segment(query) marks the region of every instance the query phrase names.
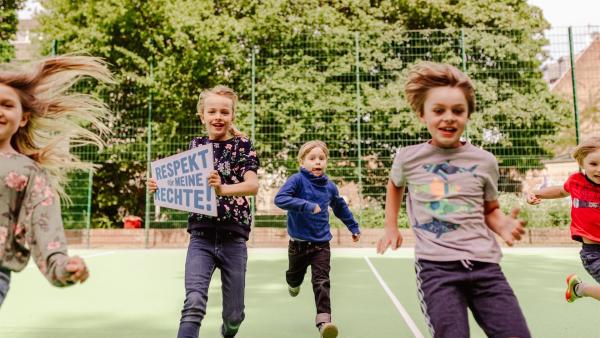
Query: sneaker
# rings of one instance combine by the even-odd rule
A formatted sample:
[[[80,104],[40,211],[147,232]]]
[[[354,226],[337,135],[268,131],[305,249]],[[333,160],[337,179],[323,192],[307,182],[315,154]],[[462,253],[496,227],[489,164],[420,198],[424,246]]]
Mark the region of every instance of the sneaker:
[[[567,289],[565,295],[566,300],[570,303],[575,301],[577,299],[582,297],[578,295],[577,295],[575,291],[576,286],[582,282],[581,278],[579,278],[576,274],[572,274],[567,277],[566,281],[567,285]]]
[[[336,338],[338,335],[338,330],[336,326],[332,323],[323,323],[319,325],[319,329],[321,337],[322,338]]]
[[[299,294],[300,290],[300,286],[294,287],[292,287],[288,285],[288,291],[290,295],[290,296],[295,297]]]

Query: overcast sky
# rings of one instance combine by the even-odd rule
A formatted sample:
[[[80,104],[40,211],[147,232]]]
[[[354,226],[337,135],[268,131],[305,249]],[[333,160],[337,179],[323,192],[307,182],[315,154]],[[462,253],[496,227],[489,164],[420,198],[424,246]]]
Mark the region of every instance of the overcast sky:
[[[554,27],[580,26],[591,25],[600,26],[600,0],[570,0],[566,1],[554,0],[528,0],[528,3],[540,7],[543,11],[544,16],[549,23]]]

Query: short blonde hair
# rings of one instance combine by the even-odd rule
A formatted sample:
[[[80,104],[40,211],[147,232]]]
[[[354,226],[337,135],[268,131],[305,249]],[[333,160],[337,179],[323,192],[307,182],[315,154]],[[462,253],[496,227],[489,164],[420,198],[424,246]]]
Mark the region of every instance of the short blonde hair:
[[[317,147],[322,149],[328,159],[329,155],[329,151],[327,145],[323,141],[317,140],[313,140],[305,143],[300,147],[298,154],[298,161],[301,162],[304,158],[312,149],[317,148]]]
[[[587,139],[579,144],[575,149],[573,153],[573,158],[577,161],[580,166],[583,166],[583,161],[587,155],[600,149],[600,136],[595,136]]]
[[[469,77],[454,66],[447,64],[428,62],[422,62],[413,66],[410,70],[404,88],[406,98],[414,112],[420,116],[423,112],[424,108],[424,104],[429,90],[438,87],[455,87],[461,89],[467,102],[469,117],[475,110],[475,98],[474,85]]]

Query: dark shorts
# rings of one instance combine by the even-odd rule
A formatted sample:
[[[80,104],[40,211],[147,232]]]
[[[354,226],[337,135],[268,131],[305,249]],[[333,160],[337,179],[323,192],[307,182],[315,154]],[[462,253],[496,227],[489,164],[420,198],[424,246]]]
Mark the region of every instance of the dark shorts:
[[[476,321],[488,337],[497,338],[517,337],[524,338],[531,337],[528,327],[515,295],[498,264],[473,261],[459,261],[439,262],[423,260],[417,260],[415,264],[417,279],[418,295],[421,302],[421,307],[431,334],[434,338],[442,338],[469,337],[470,332],[467,309],[470,309]]]
[[[600,284],[600,245],[596,244],[586,244],[584,243],[580,252],[580,255],[582,263],[587,272]]]

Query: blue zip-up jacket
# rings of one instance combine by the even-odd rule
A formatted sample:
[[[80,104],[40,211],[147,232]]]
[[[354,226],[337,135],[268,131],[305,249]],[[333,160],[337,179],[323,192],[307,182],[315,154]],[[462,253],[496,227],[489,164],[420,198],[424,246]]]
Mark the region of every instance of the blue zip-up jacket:
[[[353,234],[360,234],[360,229],[347,204],[340,195],[336,186],[326,175],[316,176],[302,167],[299,172],[291,176],[281,188],[275,197],[275,205],[288,211],[288,234],[295,239],[317,242],[327,242],[331,240],[332,236],[330,229],[328,208],[331,206],[335,216],[341,220]],[[313,214],[315,208],[318,203],[321,213]]]

